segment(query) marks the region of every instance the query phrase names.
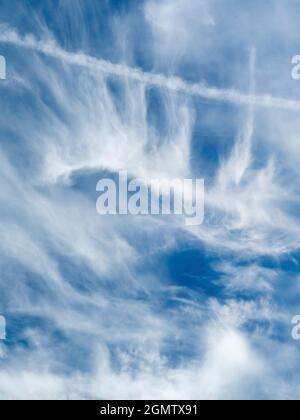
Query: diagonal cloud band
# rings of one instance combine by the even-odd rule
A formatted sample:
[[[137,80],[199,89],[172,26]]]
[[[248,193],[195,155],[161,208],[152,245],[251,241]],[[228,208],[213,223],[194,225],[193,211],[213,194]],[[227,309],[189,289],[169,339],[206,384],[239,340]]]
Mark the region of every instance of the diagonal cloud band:
[[[230,103],[238,105],[252,105],[258,107],[297,111],[300,110],[300,101],[278,97],[267,94],[255,94],[243,93],[234,89],[222,89],[214,87],[209,87],[202,84],[190,84],[178,77],[168,77],[161,74],[146,72],[136,68],[132,68],[123,64],[115,64],[105,60],[96,58],[80,52],[69,52],[63,49],[53,41],[42,41],[38,40],[32,35],[21,37],[15,30],[4,28],[0,26],[0,43],[4,43],[13,45],[24,48],[31,49],[43,54],[62,61],[70,65],[81,66],[96,71],[100,71],[108,75],[121,78],[126,77],[144,84],[187,94],[192,96],[196,96],[204,99]]]

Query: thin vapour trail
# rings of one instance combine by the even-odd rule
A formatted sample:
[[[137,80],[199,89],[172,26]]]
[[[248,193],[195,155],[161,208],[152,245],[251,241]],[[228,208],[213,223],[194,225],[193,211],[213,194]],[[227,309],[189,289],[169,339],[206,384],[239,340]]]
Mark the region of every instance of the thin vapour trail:
[[[205,99],[231,103],[238,105],[248,105],[267,108],[273,108],[296,111],[300,110],[300,101],[287,99],[279,97],[274,97],[268,94],[258,95],[240,92],[234,89],[223,89],[205,86],[204,84],[190,84],[178,77],[168,77],[163,75],[146,72],[136,68],[132,68],[125,65],[115,64],[105,60],[95,58],[80,52],[76,53],[66,51],[60,47],[53,41],[47,42],[40,41],[30,34],[22,38],[16,31],[1,27],[3,28],[0,32],[0,42],[34,50],[41,53],[64,62],[70,65],[75,65],[84,67],[94,71],[99,71],[110,76],[124,78],[129,78],[149,86],[153,86],[173,91],[180,92]]]

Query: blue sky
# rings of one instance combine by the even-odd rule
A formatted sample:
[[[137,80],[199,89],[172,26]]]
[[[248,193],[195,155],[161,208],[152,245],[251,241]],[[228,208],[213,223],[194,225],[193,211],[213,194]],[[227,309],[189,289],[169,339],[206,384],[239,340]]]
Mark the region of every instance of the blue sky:
[[[0,343],[0,398],[25,399],[299,399],[300,344],[291,338],[291,318],[299,313],[300,234],[299,207],[299,134],[300,83],[291,78],[291,58],[299,52],[299,1],[257,0],[54,0],[32,1],[0,0],[0,53],[7,61],[7,79],[0,82],[0,314],[7,319],[7,340]],[[114,177],[124,169],[133,177],[156,178],[205,178],[205,220],[202,226],[188,228],[183,217],[161,217],[99,216],[96,211],[96,182],[107,173]]]

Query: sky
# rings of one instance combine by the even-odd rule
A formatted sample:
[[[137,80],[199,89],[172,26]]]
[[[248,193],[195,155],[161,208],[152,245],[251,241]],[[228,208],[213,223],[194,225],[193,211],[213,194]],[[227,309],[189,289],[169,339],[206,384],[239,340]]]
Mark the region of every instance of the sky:
[[[6,58],[7,78],[0,81],[0,315],[6,318],[6,340],[0,340],[0,399],[194,399],[198,400],[275,399],[299,399],[300,343],[292,338],[292,317],[299,315],[300,271],[300,175],[298,155],[300,151],[300,82],[292,79],[292,57],[300,53],[299,40],[300,4],[295,0],[61,0],[0,0],[0,55]],[[101,216],[96,212],[97,182],[105,176],[115,177],[125,169],[132,178],[159,179],[205,179],[205,217],[202,226],[187,226],[182,216]]]

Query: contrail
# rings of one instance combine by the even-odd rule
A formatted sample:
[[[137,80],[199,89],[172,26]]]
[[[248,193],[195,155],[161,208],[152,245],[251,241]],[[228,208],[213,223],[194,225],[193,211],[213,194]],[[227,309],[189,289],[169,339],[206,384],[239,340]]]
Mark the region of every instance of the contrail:
[[[203,84],[190,84],[178,77],[168,77],[163,75],[147,72],[121,64],[114,64],[108,61],[92,57],[80,52],[76,53],[66,51],[52,41],[45,42],[37,40],[34,36],[30,35],[22,37],[15,31],[0,26],[0,42],[34,50],[43,54],[62,61],[70,65],[81,66],[96,71],[100,71],[108,75],[120,78],[126,77],[144,84],[187,94],[192,96],[196,96],[204,99],[230,103],[240,105],[250,105],[258,107],[283,109],[296,111],[300,109],[300,101],[287,99],[270,95],[257,95],[249,93],[243,93],[233,89],[222,89],[213,87],[209,87]]]

